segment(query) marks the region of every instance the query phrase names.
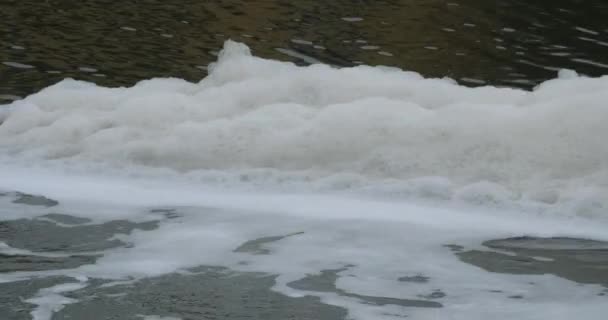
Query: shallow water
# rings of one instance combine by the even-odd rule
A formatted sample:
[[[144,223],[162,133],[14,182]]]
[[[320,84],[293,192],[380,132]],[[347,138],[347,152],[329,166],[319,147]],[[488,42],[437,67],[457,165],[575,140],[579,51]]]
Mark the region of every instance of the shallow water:
[[[603,139],[608,133],[608,76],[608,40],[607,5],[599,1],[298,1],[145,1],[131,4],[113,1],[6,1],[0,5],[0,320],[105,319],[183,320],[206,319],[347,319],[366,320],[425,319],[604,319],[608,309],[608,146]]]
[[[175,207],[148,207],[134,204],[149,201],[152,185],[130,192],[128,201],[116,198],[124,181],[112,186],[105,181],[95,187],[85,188],[67,180],[81,191],[57,199],[6,191],[1,199],[3,216],[15,214],[23,218],[7,219],[0,224],[0,297],[4,319],[138,319],[243,319],[251,317],[313,319],[383,319],[416,318],[484,319],[488,314],[503,320],[520,314],[525,319],[555,314],[582,315],[584,319],[601,319],[608,295],[606,241],[583,240],[577,236],[608,240],[604,227],[583,219],[527,216],[527,221],[515,221],[512,213],[427,207],[392,201],[387,203],[341,196],[239,194],[203,192],[198,188],[179,190],[157,189],[162,192],[171,192]],[[482,241],[493,236],[507,237],[514,234],[563,234],[571,237],[522,237]],[[28,183],[32,189],[44,190],[44,184]],[[62,191],[47,191],[56,195]]]

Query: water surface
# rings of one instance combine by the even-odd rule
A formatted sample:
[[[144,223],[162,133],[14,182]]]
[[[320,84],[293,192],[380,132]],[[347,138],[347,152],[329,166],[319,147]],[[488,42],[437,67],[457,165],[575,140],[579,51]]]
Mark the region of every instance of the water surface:
[[[307,64],[319,61],[339,66],[366,65],[387,65],[415,71],[431,77],[450,77],[472,86],[487,84],[531,88],[540,82],[555,77],[559,68],[570,68],[591,76],[608,73],[608,4],[602,1],[557,0],[548,2],[515,0],[488,1],[478,0],[309,1],[266,0],[262,1],[168,1],[148,0],[135,3],[100,0],[74,1],[63,0],[31,1],[4,0],[0,4],[0,99],[9,100],[32,93],[66,77],[88,80],[107,86],[131,85],[139,80],[155,77],[175,77],[198,81],[206,75],[206,66],[216,59],[215,55],[228,37],[251,46],[257,56]]]

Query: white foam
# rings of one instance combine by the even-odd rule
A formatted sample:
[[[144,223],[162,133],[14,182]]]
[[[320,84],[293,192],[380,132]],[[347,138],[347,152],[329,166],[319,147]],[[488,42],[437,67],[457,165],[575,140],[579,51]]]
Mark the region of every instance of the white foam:
[[[34,252],[27,250],[15,248],[11,247],[4,242],[0,242],[0,254],[4,255],[13,256],[27,256],[50,257],[52,258],[57,257],[70,257],[70,254],[62,253],[50,253],[38,252]]]
[[[32,320],[51,320],[53,313],[57,312],[63,309],[65,305],[77,302],[77,300],[65,297],[62,293],[78,290],[86,287],[86,283],[83,282],[79,283],[67,283],[58,285],[48,288],[41,289],[36,296],[24,301],[36,305],[36,308],[31,312]]]
[[[383,201],[333,195],[252,193],[218,191],[198,185],[178,184],[174,182],[92,176],[72,176],[64,173],[33,171],[26,173],[12,170],[14,176],[3,172],[5,186],[23,188],[30,192],[44,194],[59,201],[66,210],[72,207],[81,208],[80,216],[94,217],[117,211],[113,218],[137,218],[151,206],[175,207],[181,217],[164,222],[155,230],[134,232],[121,238],[132,246],[108,250],[93,264],[73,269],[3,275],[4,282],[34,276],[65,275],[81,279],[98,278],[113,280],[128,280],[161,275],[201,265],[224,266],[236,271],[263,272],[279,275],[274,289],[289,296],[315,295],[327,303],[345,307],[354,319],[393,319],[389,314],[406,315],[419,319],[436,317],[458,319],[484,319],[484,315],[493,314],[496,319],[511,319],[516,315],[523,319],[535,319],[549,316],[556,310],[572,313],[586,313],[586,319],[600,319],[607,310],[603,298],[596,296],[603,288],[593,285],[581,285],[552,276],[523,276],[488,273],[462,263],[443,245],[456,244],[474,248],[487,239],[525,235],[585,237],[608,241],[607,224],[601,220],[591,221],[585,218],[538,215],[522,212],[421,206],[407,202]],[[416,300],[440,288],[448,296],[438,301],[445,305],[442,309],[413,309],[393,305],[375,306],[363,303],[355,297],[344,296],[334,292],[315,292],[291,288],[288,283],[328,269],[335,269],[353,265],[341,273],[336,284],[339,289],[354,294]],[[251,239],[278,235],[291,235],[281,240],[261,245],[272,253],[267,256],[233,250]],[[412,284],[396,281],[400,276],[422,274],[430,278],[430,282]],[[50,306],[38,310],[50,310],[65,302],[60,296],[40,295],[51,299]],[[525,295],[525,303],[507,296]],[[490,290],[502,290],[503,294],[490,294]]]
[[[181,318],[171,317],[164,317],[153,315],[139,315],[137,316],[144,319],[142,320],[181,320]]]
[[[541,319],[578,316],[585,319],[602,319],[608,309],[599,286],[578,284],[549,275],[513,275],[489,273],[461,262],[444,245],[452,243],[475,248],[484,240],[523,235],[580,237],[607,240],[608,148],[602,137],[608,133],[607,78],[584,78],[567,71],[531,92],[493,87],[465,88],[448,79],[424,79],[420,75],[389,68],[362,67],[337,69],[322,65],[305,67],[253,57],[245,46],[228,41],[208,77],[195,84],[176,79],[153,79],[129,88],[106,88],[70,79],[9,105],[0,128],[0,188],[44,195],[60,202],[54,211],[100,220],[114,219],[145,220],[160,217],[147,212],[155,207],[177,208],[180,217],[163,222],[157,230],[136,231],[121,238],[132,246],[107,250],[95,263],[74,269],[2,275],[2,282],[34,276],[66,275],[82,279],[101,278],[118,281],[157,276],[201,265],[225,266],[238,271],[266,272],[278,275],[274,289],[289,296],[316,295],[327,303],[345,307],[354,319],[390,319],[405,316],[417,319]],[[446,293],[443,309],[416,309],[393,305],[375,306],[336,292],[313,292],[289,287],[289,283],[329,269],[351,266],[339,273],[336,287],[349,293],[416,300],[438,289]],[[42,319],[70,301],[52,287],[33,300]],[[264,245],[270,255],[233,251],[248,240],[279,235],[292,235]],[[0,218],[33,217],[48,209],[7,203],[8,209],[0,210]],[[396,279],[414,273],[430,277],[429,283],[403,284]],[[238,189],[243,185],[264,189],[254,192]],[[359,192],[336,195],[336,190],[349,190]],[[508,299],[509,295],[525,295],[525,299]]]
[[[322,65],[299,67],[292,64],[253,57],[246,46],[229,41],[210,70],[209,76],[196,84],[177,79],[156,79],[143,81],[130,88],[103,88],[90,83],[66,80],[1,109],[4,122],[0,127],[0,149],[9,159],[56,160],[79,164],[103,163],[115,168],[141,166],[174,170],[221,181],[250,180],[272,184],[321,182],[345,175],[358,178],[336,188],[368,187],[389,178],[396,179],[411,189],[408,181],[429,176],[440,177],[451,183],[446,197],[455,198],[474,189],[471,184],[490,182],[511,200],[537,200],[535,195],[553,192],[553,203],[569,202],[576,210],[578,200],[575,190],[586,188],[599,200],[599,207],[583,214],[596,214],[607,208],[608,146],[602,139],[608,134],[608,109],[604,103],[608,98],[608,78],[585,78],[563,71],[558,79],[546,82],[532,92],[494,87],[467,88],[445,79],[424,79],[420,75],[391,68],[360,67],[337,69]],[[484,197],[468,194],[465,199]]]

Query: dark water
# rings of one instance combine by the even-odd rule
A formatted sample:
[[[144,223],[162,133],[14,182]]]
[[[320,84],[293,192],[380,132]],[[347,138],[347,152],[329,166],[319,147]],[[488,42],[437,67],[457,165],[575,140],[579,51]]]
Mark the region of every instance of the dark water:
[[[360,64],[396,66],[434,77],[448,76],[470,85],[489,84],[530,88],[542,81],[554,77],[558,68],[570,68],[593,77],[608,73],[608,3],[603,1],[561,0],[546,1],[506,0],[501,1],[471,0],[292,1],[284,0],[247,1],[153,0],[127,1],[101,0],[0,0],[0,99],[9,100],[31,93],[67,77],[82,79],[109,86],[130,85],[139,80],[154,77],[181,77],[195,82],[206,75],[205,66],[216,59],[215,55],[227,38],[247,43],[258,56],[306,64],[316,61],[342,66]]]

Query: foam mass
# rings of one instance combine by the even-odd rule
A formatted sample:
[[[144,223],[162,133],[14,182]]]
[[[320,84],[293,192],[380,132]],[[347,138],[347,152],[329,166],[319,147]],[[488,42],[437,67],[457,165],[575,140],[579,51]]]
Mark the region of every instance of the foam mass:
[[[0,152],[12,159],[81,163],[100,163],[114,167],[137,167],[165,169],[185,175],[211,175],[225,182],[235,175],[240,182],[262,181],[269,184],[292,182],[325,189],[346,188],[369,189],[475,202],[530,201],[545,205],[564,204],[583,214],[596,214],[608,207],[608,145],[604,140],[608,133],[608,77],[588,78],[563,70],[557,79],[545,82],[532,91],[487,86],[475,88],[464,87],[449,79],[427,79],[415,73],[392,68],[363,66],[342,69],[320,64],[303,67],[253,56],[245,45],[227,40],[217,62],[209,66],[209,75],[196,84],[172,78],[144,80],[129,88],[108,88],[85,82],[67,79],[19,101],[0,107]]]

